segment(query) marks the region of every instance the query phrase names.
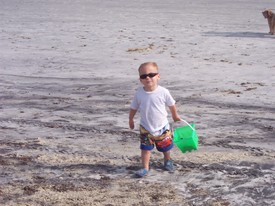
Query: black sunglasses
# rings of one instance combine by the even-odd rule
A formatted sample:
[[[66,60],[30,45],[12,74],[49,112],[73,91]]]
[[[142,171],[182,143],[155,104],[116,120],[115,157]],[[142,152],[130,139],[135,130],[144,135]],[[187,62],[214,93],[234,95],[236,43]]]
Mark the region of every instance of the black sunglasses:
[[[149,74],[144,74],[140,75],[140,79],[146,79],[147,77],[147,76],[151,78],[155,77],[158,73],[147,73]]]

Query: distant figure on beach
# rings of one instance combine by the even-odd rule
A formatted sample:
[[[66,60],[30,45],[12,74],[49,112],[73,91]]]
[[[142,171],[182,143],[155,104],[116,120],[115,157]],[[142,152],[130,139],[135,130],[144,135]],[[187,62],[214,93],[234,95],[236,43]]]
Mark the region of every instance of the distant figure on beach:
[[[141,64],[138,70],[140,79],[140,81],[143,86],[138,88],[133,99],[130,107],[129,118],[129,127],[134,130],[134,117],[137,111],[141,112],[140,113],[140,143],[142,166],[144,167],[136,172],[136,177],[143,177],[147,175],[149,171],[149,163],[151,154],[151,150],[156,146],[157,150],[163,153],[164,157],[164,169],[169,171],[173,171],[173,162],[170,156],[170,151],[173,147],[172,136],[170,129],[169,122],[167,116],[168,114],[166,108],[168,106],[174,121],[182,121],[176,110],[175,101],[168,90],[158,84],[160,77],[158,65],[154,62],[147,62],[142,64]]]
[[[275,33],[275,14],[269,9],[266,10],[262,12],[262,13],[264,17],[268,20],[269,30],[269,34],[274,35]]]

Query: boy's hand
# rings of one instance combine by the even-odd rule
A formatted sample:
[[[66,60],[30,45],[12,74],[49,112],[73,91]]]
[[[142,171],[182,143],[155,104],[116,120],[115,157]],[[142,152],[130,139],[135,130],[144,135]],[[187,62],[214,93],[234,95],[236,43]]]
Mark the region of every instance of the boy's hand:
[[[174,117],[173,118],[174,122],[182,121],[182,119],[178,116]]]
[[[138,110],[132,109],[130,109],[129,116],[129,127],[132,129],[134,129],[134,117],[137,111]]]
[[[134,129],[134,120],[129,120],[129,125],[130,129]]]

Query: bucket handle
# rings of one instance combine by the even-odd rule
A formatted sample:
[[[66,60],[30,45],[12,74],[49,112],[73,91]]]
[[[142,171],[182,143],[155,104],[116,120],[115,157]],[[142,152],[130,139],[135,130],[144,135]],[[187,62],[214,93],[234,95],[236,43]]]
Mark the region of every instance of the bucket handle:
[[[186,124],[194,131],[196,130],[190,125],[192,124],[189,124],[186,120],[182,119],[179,119]]]
[[[186,120],[182,119],[179,120],[182,121],[188,125],[194,132],[195,130]]]

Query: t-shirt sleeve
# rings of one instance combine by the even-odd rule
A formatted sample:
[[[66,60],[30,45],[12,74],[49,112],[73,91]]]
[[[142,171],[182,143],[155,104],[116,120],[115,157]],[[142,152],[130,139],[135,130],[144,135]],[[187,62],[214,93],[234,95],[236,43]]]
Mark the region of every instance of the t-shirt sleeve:
[[[169,106],[173,106],[175,103],[176,102],[170,93],[169,90],[166,90],[166,105]]]
[[[137,93],[136,93],[131,103],[130,108],[136,110],[137,110],[139,106],[138,103],[137,97]]]

